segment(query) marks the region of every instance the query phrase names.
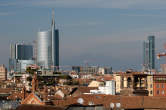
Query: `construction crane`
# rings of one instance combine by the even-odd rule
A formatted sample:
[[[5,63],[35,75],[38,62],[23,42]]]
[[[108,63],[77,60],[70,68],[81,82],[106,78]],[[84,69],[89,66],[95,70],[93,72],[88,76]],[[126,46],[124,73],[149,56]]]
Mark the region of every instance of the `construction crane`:
[[[157,56],[158,59],[160,59],[160,57],[166,56],[166,52],[161,52],[163,53],[158,53]],[[166,49],[166,42],[164,45],[165,51]]]
[[[157,58],[160,59],[160,57],[166,56],[166,53],[164,52],[162,53],[157,54]]]

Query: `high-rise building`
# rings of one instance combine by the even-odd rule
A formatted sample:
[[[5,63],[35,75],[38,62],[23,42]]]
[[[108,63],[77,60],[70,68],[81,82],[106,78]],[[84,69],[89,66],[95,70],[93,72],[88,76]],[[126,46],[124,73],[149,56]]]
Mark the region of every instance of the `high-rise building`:
[[[146,41],[144,41],[143,46],[143,64],[144,70],[150,70],[155,69],[155,36],[148,36],[148,40]]]
[[[32,60],[33,58],[33,46],[28,44],[20,43],[22,44],[16,43],[16,50],[15,48],[16,52],[15,50],[16,55],[15,58],[19,60]]]
[[[151,69],[155,69],[155,36],[150,36],[148,37],[149,45],[149,68]]]
[[[143,70],[148,70],[149,66],[149,43],[145,41],[143,43],[143,68],[144,66]]]
[[[21,43],[17,43],[15,44],[11,44],[10,47],[10,51],[9,66],[9,71],[12,72],[10,71],[15,72],[22,72],[26,70],[25,64],[26,65],[28,65],[33,63],[34,65],[33,56],[33,46],[29,44]]]
[[[37,64],[40,66],[42,67],[40,68],[49,69],[52,64],[51,55],[51,42],[50,35],[50,31],[40,31],[39,33],[38,31],[37,42]]]
[[[33,46],[29,44],[21,43],[18,43],[14,44],[10,44],[10,58],[13,59],[24,60],[28,60],[33,59]]]
[[[55,28],[55,23],[54,14],[54,10],[52,13],[52,18],[51,29],[47,31],[42,31],[38,32],[37,41],[37,63],[41,68],[51,70],[56,71],[56,70],[59,66],[59,30]]]

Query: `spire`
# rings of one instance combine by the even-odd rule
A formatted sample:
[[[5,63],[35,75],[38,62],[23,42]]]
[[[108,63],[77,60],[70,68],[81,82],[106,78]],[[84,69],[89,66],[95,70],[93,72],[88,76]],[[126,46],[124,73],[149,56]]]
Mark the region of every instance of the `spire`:
[[[51,28],[55,29],[55,12],[53,7],[52,12],[52,21]]]

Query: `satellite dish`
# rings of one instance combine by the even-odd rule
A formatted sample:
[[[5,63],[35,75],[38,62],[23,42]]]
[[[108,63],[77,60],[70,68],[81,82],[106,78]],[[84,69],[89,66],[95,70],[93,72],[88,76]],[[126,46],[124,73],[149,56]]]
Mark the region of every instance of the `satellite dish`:
[[[85,103],[84,102],[83,98],[78,98],[77,103],[81,104]]]
[[[119,108],[120,108],[121,104],[120,103],[116,103],[116,107]]]
[[[110,103],[110,108],[114,108],[114,103]]]
[[[94,105],[94,102],[90,101],[89,102],[88,104],[90,105]]]

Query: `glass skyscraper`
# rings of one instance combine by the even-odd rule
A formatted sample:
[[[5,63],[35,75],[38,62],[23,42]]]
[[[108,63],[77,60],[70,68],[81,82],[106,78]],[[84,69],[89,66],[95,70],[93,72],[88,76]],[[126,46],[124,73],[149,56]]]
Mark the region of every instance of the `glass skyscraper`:
[[[51,70],[56,71],[56,70],[59,66],[59,30],[55,28],[54,11],[52,13],[52,18],[51,29],[47,31],[42,31],[38,32],[37,43],[37,64],[43,68],[43,69],[47,69]]]
[[[149,69],[155,69],[155,36],[150,36],[148,37],[149,45]]]
[[[32,60],[33,58],[33,46],[32,45],[24,44],[18,44],[17,42],[16,47],[16,57],[15,55],[16,59],[21,60]]]
[[[51,58],[51,42],[50,35],[50,31],[40,31],[42,32],[38,32],[37,43],[37,64],[43,68],[48,69],[49,69],[52,64],[51,61],[52,63]]]
[[[23,62],[28,62],[27,64],[31,64],[29,62],[34,62],[32,61],[33,59],[33,46],[29,44],[21,43],[18,43],[14,44],[10,44],[10,51],[9,66],[9,71],[18,72],[24,72],[22,71],[21,71],[20,66],[17,65],[20,65],[23,60],[25,61]],[[26,69],[25,67],[24,70]]]
[[[144,41],[143,46],[143,64],[144,70],[150,70],[155,69],[155,36],[148,36],[148,40],[146,41]]]

